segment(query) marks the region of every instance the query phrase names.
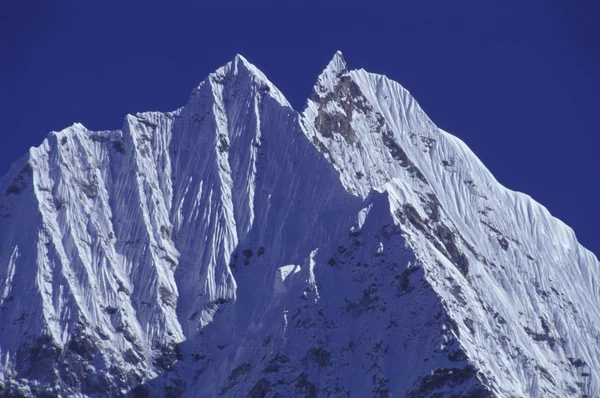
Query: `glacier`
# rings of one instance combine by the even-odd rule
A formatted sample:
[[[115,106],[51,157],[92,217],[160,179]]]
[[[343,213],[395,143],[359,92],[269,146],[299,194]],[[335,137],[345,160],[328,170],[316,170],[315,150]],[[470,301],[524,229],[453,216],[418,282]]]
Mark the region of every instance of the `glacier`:
[[[405,88],[385,76],[348,68],[339,51],[320,75],[303,111],[298,113],[263,73],[240,55],[208,76],[192,92],[186,105],[172,112],[147,112],[127,116],[120,131],[90,131],[79,123],[49,136],[14,164],[0,182],[0,396],[270,396],[543,397],[600,396],[600,262],[577,242],[574,232],[528,196],[503,187],[461,140],[436,127]]]

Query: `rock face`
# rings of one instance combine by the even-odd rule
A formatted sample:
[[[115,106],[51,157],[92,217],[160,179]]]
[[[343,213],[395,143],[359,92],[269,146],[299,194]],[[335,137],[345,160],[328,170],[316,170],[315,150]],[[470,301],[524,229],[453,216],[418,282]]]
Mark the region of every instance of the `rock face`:
[[[120,131],[91,132],[79,124],[51,135],[14,165],[0,183],[0,393],[9,396],[206,396],[406,396],[539,397],[594,396],[600,395],[600,265],[595,256],[577,243],[574,232],[529,197],[502,187],[463,142],[436,127],[404,88],[384,76],[349,69],[338,52],[319,78],[303,113],[296,112],[265,76],[241,56],[214,72],[193,91],[187,105],[173,112],[128,115]]]

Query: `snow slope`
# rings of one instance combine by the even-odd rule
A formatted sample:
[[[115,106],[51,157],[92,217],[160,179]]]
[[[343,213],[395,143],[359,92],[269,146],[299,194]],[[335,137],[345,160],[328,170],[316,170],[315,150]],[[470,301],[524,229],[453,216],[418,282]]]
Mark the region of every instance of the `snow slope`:
[[[169,113],[151,112],[127,116],[121,131],[91,132],[79,124],[53,134],[14,165],[0,183],[0,388],[10,395],[105,395],[266,396],[514,396],[555,397],[600,395],[600,265],[594,255],[579,245],[572,230],[527,196],[502,187],[462,141],[437,128],[403,87],[385,77],[360,70],[349,71],[339,51],[321,74],[304,111],[299,115],[261,72],[239,55],[199,84],[184,107]]]
[[[321,146],[339,171],[345,188],[364,197],[370,189],[386,190],[393,199],[393,211],[427,272],[426,276],[457,323],[467,355],[484,375],[488,386],[500,396],[543,396],[598,395],[598,338],[599,265],[595,256],[577,243],[573,231],[526,195],[510,191],[499,184],[464,143],[435,126],[405,89],[385,77],[360,70],[348,72],[338,53],[317,83],[315,94],[304,113],[307,135]],[[350,119],[347,125],[334,123],[341,113]]]

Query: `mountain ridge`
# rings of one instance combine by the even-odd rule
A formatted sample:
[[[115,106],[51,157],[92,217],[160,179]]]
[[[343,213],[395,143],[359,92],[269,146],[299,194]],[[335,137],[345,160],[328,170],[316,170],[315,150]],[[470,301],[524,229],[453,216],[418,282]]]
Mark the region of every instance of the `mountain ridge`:
[[[599,303],[598,259],[578,244],[572,231],[531,199],[503,188],[462,141],[437,128],[403,87],[381,75],[348,69],[339,51],[321,74],[302,114],[294,111],[280,91],[256,68],[239,55],[193,89],[188,104],[171,113],[149,112],[127,116],[121,131],[90,132],[78,124],[51,136],[29,152],[31,167],[15,166],[2,181],[6,214],[0,233],[12,230],[14,240],[0,245],[0,273],[3,277],[2,318],[12,320],[9,330],[0,329],[4,383],[18,375],[23,383],[9,383],[8,391],[90,394],[123,394],[140,383],[136,394],[259,394],[334,394],[449,395],[456,394],[555,396],[598,393],[598,316],[588,301]],[[29,224],[43,228],[27,231],[27,223],[10,221],[22,194],[32,193],[38,213]],[[15,276],[40,291],[41,303],[12,294]],[[31,343],[8,337],[26,326],[43,333],[25,355],[21,347]],[[373,318],[371,328],[358,337],[348,335],[339,324],[352,325],[363,317]],[[416,309],[431,305],[423,317],[409,315],[392,304],[405,300]],[[19,307],[32,304],[48,318],[40,325]],[[350,369],[370,376],[361,386],[340,375]],[[380,340],[357,349],[337,346],[369,340],[369,334],[380,335]],[[401,362],[408,355],[426,362],[415,372]],[[20,264],[37,263],[36,276],[17,273]],[[384,221],[365,224],[373,208],[381,210]],[[406,334],[410,323],[423,324],[424,336]],[[56,370],[49,382],[40,376],[44,367]],[[573,270],[564,265],[571,257],[577,260]],[[388,330],[402,336],[403,348]],[[299,316],[292,329],[288,314]],[[337,290],[338,281],[345,280],[345,288]],[[21,352],[14,364],[10,353]],[[371,358],[383,346],[386,353]],[[372,196],[385,195],[383,204]],[[369,263],[380,261],[382,271]],[[36,358],[47,360],[33,367]]]

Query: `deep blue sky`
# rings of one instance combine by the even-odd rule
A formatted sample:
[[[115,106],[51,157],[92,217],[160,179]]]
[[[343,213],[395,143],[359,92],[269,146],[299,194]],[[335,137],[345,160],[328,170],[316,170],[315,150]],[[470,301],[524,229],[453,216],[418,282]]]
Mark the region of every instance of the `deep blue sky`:
[[[579,239],[587,247],[599,255],[600,187],[598,183],[600,138],[597,119],[600,114],[600,0],[398,1],[394,8],[381,2],[369,2],[371,8],[359,8],[349,2],[323,2],[329,9],[309,5],[293,8],[238,9],[234,8],[207,9],[185,1],[172,2],[15,1],[0,4],[0,115],[1,119],[0,174],[32,145],[39,145],[49,131],[61,129],[77,121],[92,129],[120,129],[125,114],[149,110],[172,110],[184,104],[192,88],[209,73],[241,52],[277,85],[297,109],[301,109],[318,75],[337,49],[342,49],[350,67],[386,74],[409,89],[436,124],[462,138],[505,186],[530,194],[575,230]]]

